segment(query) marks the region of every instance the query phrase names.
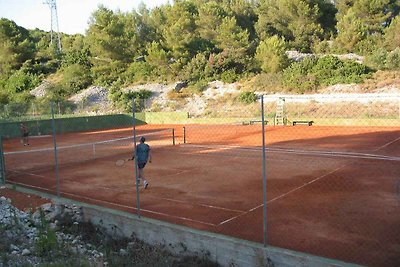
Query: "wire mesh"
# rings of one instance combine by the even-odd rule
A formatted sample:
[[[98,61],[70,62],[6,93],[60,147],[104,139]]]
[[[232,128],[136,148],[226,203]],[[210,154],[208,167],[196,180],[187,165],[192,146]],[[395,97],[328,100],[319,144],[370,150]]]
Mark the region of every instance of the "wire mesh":
[[[3,144],[2,137],[0,134],[0,183],[4,184],[5,182],[5,166],[4,159]]]
[[[400,230],[394,226],[400,224],[398,194],[395,189],[399,179],[400,147],[400,128],[399,99],[392,96],[374,96],[366,94],[354,96],[316,95],[284,97],[282,117],[286,123],[266,128],[266,136],[268,191],[267,207],[270,220],[268,221],[270,245],[302,251],[317,255],[365,265],[394,266],[400,251],[392,248],[400,239]],[[270,105],[274,101],[277,109],[279,98],[275,97],[266,97],[266,105]]]
[[[182,112],[154,112],[154,107],[149,100],[135,99],[126,107],[127,112],[102,113],[91,108],[69,108],[60,103],[54,106],[54,129],[51,120],[50,107],[24,107],[19,109],[11,107],[3,108],[1,134],[4,138],[4,157],[7,182],[23,185],[54,193],[57,187],[55,175],[54,136],[56,140],[59,165],[59,188],[61,196],[135,213],[139,207],[143,216],[252,241],[271,245],[349,262],[372,266],[395,266],[400,252],[397,245],[400,239],[399,225],[400,191],[400,98],[364,94],[353,97],[336,95],[268,96],[253,103],[233,102],[218,99],[206,107],[204,117]],[[130,160],[134,154],[134,145],[142,136],[151,149],[151,160],[145,164],[143,176],[149,184],[146,189],[142,180],[137,184],[135,169],[138,162]],[[24,145],[20,127],[21,122],[29,127],[29,145]],[[263,183],[263,166],[266,172],[266,183]]]

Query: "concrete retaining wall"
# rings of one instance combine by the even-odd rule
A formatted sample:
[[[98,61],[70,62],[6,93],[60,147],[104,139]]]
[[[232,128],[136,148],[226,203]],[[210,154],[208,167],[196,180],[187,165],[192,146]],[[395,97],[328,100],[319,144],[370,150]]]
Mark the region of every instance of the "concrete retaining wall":
[[[190,255],[205,256],[223,266],[236,267],[273,267],[290,267],[294,266],[299,267],[348,267],[359,266],[338,261],[280,248],[269,246],[265,247],[261,244],[213,233],[193,229],[157,220],[142,217],[129,213],[75,201],[63,198],[57,198],[51,195],[33,190],[17,186],[13,186],[14,189],[26,193],[38,195],[46,198],[53,199],[53,202],[60,204],[72,204],[82,207],[83,215],[85,220],[105,229],[114,236],[127,237],[135,236],[146,243],[154,245],[164,245],[166,249],[177,255]]]

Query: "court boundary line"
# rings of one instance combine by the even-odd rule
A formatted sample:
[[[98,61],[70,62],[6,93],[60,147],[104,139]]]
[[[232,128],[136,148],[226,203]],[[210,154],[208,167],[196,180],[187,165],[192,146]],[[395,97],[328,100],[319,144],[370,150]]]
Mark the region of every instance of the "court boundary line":
[[[396,161],[400,161],[400,157],[392,156],[379,155],[375,154],[364,153],[332,151],[312,150],[296,149],[267,147],[266,150],[272,153],[293,154],[297,155],[314,156],[323,156],[330,157],[347,158],[366,159],[381,160]],[[214,149],[219,148],[222,150],[234,149],[250,151],[260,151],[263,149],[260,147],[246,147],[238,146],[206,145],[200,145],[186,144],[182,147],[197,148],[205,148]],[[385,147],[398,140],[394,140],[383,146]],[[379,147],[381,148],[372,151],[376,151],[384,147]]]
[[[171,199],[172,198],[167,198],[147,195],[146,197],[152,198],[157,200],[157,199],[180,203],[188,205],[204,207],[205,208],[217,210],[223,210],[229,212],[238,213],[242,213],[246,211],[232,209],[228,208],[222,207],[206,204],[187,201]],[[135,192],[135,187],[132,187],[132,190],[127,190],[114,188],[103,186],[96,186],[96,187],[107,190],[111,190],[117,192],[125,192],[125,193],[133,191]],[[49,180],[49,176],[38,175],[31,173],[19,171],[11,171],[14,172],[19,173],[24,175],[35,176]],[[86,183],[81,183],[72,179],[63,179],[64,181],[68,181],[68,183],[80,184],[84,184]],[[16,183],[20,183],[15,181],[11,179],[9,182]],[[45,189],[44,187],[40,187],[32,185],[33,186],[37,188]],[[21,184],[28,186],[31,186],[26,184],[21,183]],[[72,194],[78,196],[80,195]],[[89,199],[91,198],[86,198]]]
[[[60,195],[77,197],[79,199],[83,199],[99,203],[104,203],[113,206],[115,206],[128,209],[129,210],[137,210],[137,207],[132,207],[125,205],[98,199],[95,199],[75,194],[62,191],[60,191]],[[192,222],[211,226],[215,227],[219,225],[217,224],[211,223],[198,220],[196,220],[184,217],[177,216],[160,212],[145,209],[141,208],[141,211],[149,213],[163,216]],[[10,184],[15,184],[23,186],[29,188],[35,188],[39,190],[43,190],[51,193],[54,194],[53,190],[48,189],[37,186],[30,185],[19,182],[13,182]],[[55,194],[54,197],[56,197]]]
[[[398,157],[379,156],[379,155],[348,152],[329,152],[305,150],[283,149],[280,148],[276,149],[273,148],[268,150],[272,151],[270,152],[300,154],[325,156],[346,157],[362,159],[365,158],[371,159],[392,160],[398,161],[400,158]],[[198,223],[215,227],[220,226],[256,210],[265,205],[263,203],[245,211],[238,211],[226,209],[228,211],[238,212],[242,213],[216,224],[205,222],[184,217],[176,216],[160,212],[150,210],[142,209],[141,210],[149,213],[182,220]],[[322,179],[327,176],[332,174],[340,170],[349,165],[355,162],[350,162],[331,171],[282,194],[266,202],[266,205],[285,197],[290,194]],[[122,207],[131,210],[137,210],[137,208],[102,200],[90,198],[70,193],[60,192],[60,194],[68,195],[96,202],[105,203],[113,206]],[[262,148],[249,148],[237,146],[216,146],[188,145],[186,144],[182,146],[194,147],[219,148],[227,149],[231,148],[257,151]],[[377,151],[394,143],[400,139],[399,137],[373,150],[373,151]],[[51,192],[53,192],[49,189],[25,184],[17,182],[13,182],[13,183],[22,185],[27,187],[31,187]],[[194,203],[168,199],[169,198],[162,198],[152,197],[156,199],[162,199],[177,202],[193,204]],[[203,205],[208,208],[217,208],[219,207],[208,205]],[[33,175],[28,173],[27,173],[29,175]]]
[[[315,182],[344,168],[354,163],[355,162],[350,162],[335,169],[310,181],[307,182],[302,185],[276,197],[266,202],[266,206],[267,205],[275,201],[285,197],[290,194],[303,188]],[[220,224],[221,225],[236,219],[249,213],[255,210],[264,206],[263,202],[262,204],[259,205],[253,208],[242,214],[240,214],[229,219],[225,221]],[[399,137],[387,143],[382,146],[375,149],[372,151],[377,151],[383,148],[388,146],[393,143],[397,142],[400,138],[400,137]],[[398,186],[398,194],[400,194],[400,181],[399,179]]]

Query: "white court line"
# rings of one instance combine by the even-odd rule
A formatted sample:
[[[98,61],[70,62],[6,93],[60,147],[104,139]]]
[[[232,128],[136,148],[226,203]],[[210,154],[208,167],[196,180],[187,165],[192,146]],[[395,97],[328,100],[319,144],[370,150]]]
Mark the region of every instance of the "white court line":
[[[56,187],[55,186],[51,187],[54,189],[52,190],[47,188],[43,188],[38,186],[30,185],[19,182],[11,181],[7,181],[11,183],[11,184],[15,184],[23,186],[28,188],[31,187],[29,188],[34,188],[39,190],[43,190],[48,192],[53,193]]]
[[[195,203],[187,201],[173,199],[160,197],[150,196],[145,196],[150,198],[164,200],[174,202],[181,203],[194,206],[199,206],[211,209],[223,210],[232,212],[241,213],[245,211],[231,209],[222,207],[205,204],[199,203]],[[98,188],[115,191],[118,192],[130,192],[131,190],[126,190],[102,186],[95,186]],[[12,172],[43,178],[49,178],[48,176],[38,175],[30,173],[28,173],[20,171],[12,171]],[[63,181],[67,181],[66,180],[70,183],[79,184],[84,184],[86,183],[81,183],[73,180],[73,178],[69,179],[63,179]],[[132,191],[136,188],[132,186]],[[182,171],[183,172],[181,173],[186,172],[188,171]]]
[[[185,201],[173,199],[168,198],[149,196],[145,196],[147,197],[155,199],[167,200],[168,201],[180,203],[186,204],[194,206],[199,206],[207,208],[214,209],[223,210],[232,212],[241,213],[246,212],[244,211],[231,209],[217,206],[205,204],[200,203],[196,203]]]
[[[45,176],[36,174],[30,173],[19,171],[13,170],[9,170],[9,172],[11,172],[23,174],[36,177],[44,178],[48,178],[48,176]]]
[[[268,201],[267,200],[267,204],[271,203],[288,195],[305,187],[339,170],[345,167],[350,164],[347,164],[340,167],[339,167],[332,171],[314,179],[302,185],[287,192],[272,199]],[[243,213],[228,219],[224,221],[219,224],[220,225],[224,224],[238,218],[251,212],[255,210],[264,206],[264,204],[261,204]]]
[[[400,140],[400,137],[399,137],[395,139],[390,142],[388,142],[388,143],[383,145],[380,147],[379,147],[373,151],[377,151],[394,143]]]
[[[268,204],[287,196],[288,195],[305,187],[329,175],[353,163],[349,163],[339,167],[332,171],[314,179],[302,185],[287,192],[268,201],[267,202],[266,204]],[[247,211],[242,214],[235,216],[224,221],[219,224],[220,225],[224,224],[238,218],[264,206],[264,204],[261,204]],[[400,140],[400,136],[399,138],[389,142],[386,144],[374,150],[374,151],[378,151],[382,148],[386,147],[391,144]]]
[[[158,200],[163,200],[167,201],[180,203],[193,206],[198,206],[208,208],[210,209],[223,210],[231,212],[240,213],[244,212],[246,211],[232,209],[216,206],[205,204],[192,202],[168,198],[146,195],[146,198],[150,198]],[[96,188],[99,188],[113,191],[118,192],[123,192],[128,193],[133,191],[136,192],[136,187],[132,187],[132,189],[131,190],[127,190],[114,188],[102,186],[96,186]],[[80,184],[84,184],[86,183],[82,183],[69,179],[68,180],[69,183]]]
[[[52,135],[38,135],[36,136],[29,136],[29,138],[35,138],[33,139],[38,138],[45,138],[52,137]]]
[[[92,198],[87,197],[66,192],[60,191],[60,194],[65,195],[77,197],[77,198],[99,202],[131,210],[137,210],[137,208],[111,202]],[[182,220],[206,225],[216,227],[214,226],[218,226],[215,224],[201,221],[179,216],[176,216],[160,212],[144,209],[141,208],[140,210],[146,212],[167,217],[174,218]],[[49,189],[36,186],[29,185],[22,183],[16,182],[12,183],[27,187],[32,187],[40,190],[44,190],[49,192],[53,192],[54,190]]]
[[[342,169],[347,166],[351,164],[349,163],[348,163],[329,172],[314,179],[305,183],[302,185],[287,192],[283,194],[268,201],[267,200],[267,204],[270,203],[271,203],[286,196],[307,186],[329,175],[337,171]]]
[[[277,153],[290,154],[312,156],[324,156],[328,157],[351,158],[364,159],[383,160],[396,161],[400,161],[400,157],[396,157],[380,155],[364,153],[347,152],[333,151],[306,150],[301,149],[297,149],[275,148],[267,147],[266,150],[272,153]],[[220,148],[221,150],[236,149],[241,150],[260,151],[263,149],[260,147],[251,147],[245,148],[247,147],[233,146],[218,146],[202,145],[183,145],[186,146],[196,148],[207,148],[211,149]],[[384,145],[386,146],[398,140],[396,140]],[[377,149],[373,151],[380,150]]]

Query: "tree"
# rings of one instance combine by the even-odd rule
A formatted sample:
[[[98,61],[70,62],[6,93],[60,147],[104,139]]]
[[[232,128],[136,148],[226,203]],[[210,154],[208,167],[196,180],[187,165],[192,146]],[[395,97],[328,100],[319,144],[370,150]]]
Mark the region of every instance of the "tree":
[[[159,43],[155,42],[152,43],[147,46],[147,56],[145,56],[145,60],[155,71],[155,76],[164,75],[168,73],[169,66],[168,53],[163,49]]]
[[[192,43],[195,42],[198,36],[196,34],[196,27],[195,20],[197,16],[197,10],[194,4],[189,1],[176,1],[173,6],[167,6],[165,11],[166,25],[163,31],[164,40],[162,45],[172,52],[172,57],[176,60],[179,58],[184,58],[188,59],[196,54],[196,48],[193,49]]]
[[[219,28],[222,23],[223,18],[227,16],[226,12],[224,10],[218,2],[214,1],[209,1],[199,6],[198,10],[199,14],[196,21],[196,24],[199,37],[204,40],[208,40],[212,45],[213,49],[212,48],[209,50],[215,50],[215,46],[217,42],[216,40],[218,35],[217,29]]]
[[[120,12],[114,12],[100,5],[99,9],[94,12],[90,20],[87,32],[87,41],[90,46],[90,50],[93,56],[114,61],[115,60],[127,63],[133,61],[135,53],[137,49],[138,40],[135,32],[135,19],[133,15],[124,14]]]
[[[22,66],[23,63],[28,60],[33,59],[34,53],[34,47],[33,43],[29,40],[29,33],[25,28],[18,26],[15,22],[1,17],[0,22],[0,74],[9,73],[13,70],[15,70]]]
[[[284,38],[288,42],[289,46],[300,51],[309,52],[313,43],[322,39],[324,31],[320,23],[321,18],[327,14],[322,14],[317,3],[313,3],[316,1],[304,0],[261,0],[257,12],[259,19],[255,26],[257,33],[261,40],[265,40],[269,36],[277,35]]]
[[[353,51],[357,44],[366,37],[366,31],[364,27],[362,22],[356,14],[351,8],[338,22],[337,28],[339,33],[335,40],[335,46],[339,51],[344,52],[349,52]]]
[[[372,51],[378,47],[381,46],[380,41],[385,29],[390,23],[394,17],[398,14],[400,6],[399,2],[395,0],[376,0],[372,1],[368,0],[342,0],[338,2],[338,8],[339,12],[337,16],[338,22],[338,35],[335,41],[335,45],[338,50],[343,50],[347,52],[362,52],[364,51],[363,47],[369,47],[368,52]]]
[[[283,38],[279,38],[276,34],[275,36],[268,38],[260,43],[257,49],[255,57],[263,71],[269,73],[276,73],[281,71],[288,66],[289,60],[285,53],[286,49],[286,44]]]
[[[388,49],[389,50],[393,50],[399,47],[400,47],[400,15],[399,15],[393,19],[390,25],[385,31],[385,37],[384,35],[385,40],[385,44]]]

